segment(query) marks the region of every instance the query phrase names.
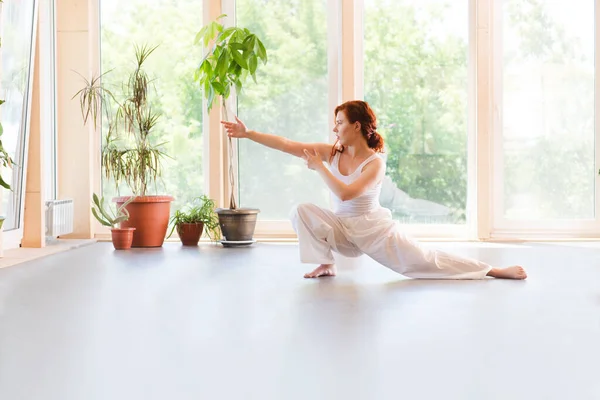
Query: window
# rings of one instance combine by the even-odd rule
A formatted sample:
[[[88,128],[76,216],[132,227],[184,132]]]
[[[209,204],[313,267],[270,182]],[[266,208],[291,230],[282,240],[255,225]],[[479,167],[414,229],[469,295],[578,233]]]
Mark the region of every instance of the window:
[[[24,195],[24,188],[25,152],[29,130],[29,121],[31,97],[32,62],[33,52],[32,46],[34,13],[35,0],[23,0],[25,1],[3,3],[1,11],[2,19],[2,31],[0,35],[2,39],[0,98],[6,101],[0,108],[3,130],[2,140],[4,147],[14,161],[13,169],[4,171],[2,175],[8,184],[12,186],[12,191],[3,190],[2,209],[7,218],[3,226],[4,231],[18,229],[22,226],[22,215]]]
[[[135,64],[134,45],[158,46],[145,64],[148,75],[153,79],[151,101],[153,108],[162,114],[155,129],[155,143],[165,143],[164,151],[170,156],[163,161],[162,179],[158,180],[156,189],[152,184],[148,194],[168,194],[176,197],[172,209],[179,208],[204,192],[202,121],[202,93],[192,77],[201,57],[201,48],[193,44],[196,33],[202,26],[202,1],[180,0],[176,2],[164,0],[149,1],[139,0],[122,1],[102,0],[101,5],[101,63],[103,72],[111,71],[105,76],[104,83],[118,95],[122,84]],[[103,193],[108,199],[117,194],[114,184],[105,180],[103,175]],[[123,196],[131,193],[124,186],[120,191]]]
[[[238,99],[239,118],[251,129],[283,136],[299,142],[329,142],[329,119],[333,119],[333,110],[328,110],[327,25],[326,0],[283,0],[279,1],[237,0],[236,5],[237,25],[257,33],[263,41],[268,53],[269,60],[266,65],[261,65],[257,73],[258,86],[250,80]],[[303,160],[242,139],[239,143],[239,202],[241,207],[255,207],[261,210],[258,218],[266,220],[287,220],[291,209],[296,204],[307,201],[328,207],[328,189],[316,173],[306,167]]]
[[[501,106],[501,131],[497,137],[500,142],[499,179],[504,191],[501,205],[496,214],[510,220],[594,219],[595,183],[594,156],[595,137],[594,58],[595,16],[594,0],[558,1],[504,0],[497,26],[501,31],[502,45],[499,59],[502,86],[497,89],[497,100]]]
[[[464,224],[466,219],[467,179],[468,95],[468,0],[426,0],[365,0],[364,27],[364,71],[365,99],[375,110],[378,116],[378,129],[386,140],[387,174],[380,201],[383,206],[391,209],[395,218],[405,223],[435,223]]]

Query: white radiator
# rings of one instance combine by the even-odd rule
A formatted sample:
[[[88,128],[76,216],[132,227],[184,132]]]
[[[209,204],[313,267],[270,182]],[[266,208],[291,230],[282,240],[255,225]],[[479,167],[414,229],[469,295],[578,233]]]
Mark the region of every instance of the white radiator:
[[[46,201],[46,236],[55,237],[73,232],[73,226],[74,204],[72,199],[67,199],[65,200],[56,200]]]

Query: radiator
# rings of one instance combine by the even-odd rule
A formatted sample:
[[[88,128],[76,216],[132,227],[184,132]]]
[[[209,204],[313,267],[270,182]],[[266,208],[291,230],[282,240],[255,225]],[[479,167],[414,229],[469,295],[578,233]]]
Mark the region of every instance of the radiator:
[[[73,232],[73,226],[74,204],[72,199],[67,199],[63,200],[55,200],[45,201],[46,209],[45,213],[46,219],[46,236],[55,237]]]

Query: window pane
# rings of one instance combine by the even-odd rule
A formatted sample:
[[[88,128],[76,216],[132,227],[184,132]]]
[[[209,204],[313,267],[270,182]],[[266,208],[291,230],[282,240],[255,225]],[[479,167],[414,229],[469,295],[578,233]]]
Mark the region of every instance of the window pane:
[[[365,0],[364,74],[365,98],[378,114],[378,129],[386,139],[387,175],[381,198],[381,205],[391,209],[395,217],[406,223],[465,223],[467,190],[468,84],[468,0]]]
[[[170,157],[163,160],[162,179],[158,180],[157,187],[149,186],[148,194],[172,194],[176,200],[172,206],[173,210],[187,203],[204,192],[202,121],[202,94],[192,77],[201,57],[201,47],[193,45],[195,36],[202,26],[202,2],[194,0],[180,0],[176,2],[169,0],[131,0],[125,1],[101,0],[102,72],[110,71],[104,80],[115,93],[122,93],[121,87],[135,66],[134,44],[141,45],[160,46],[150,56],[145,64],[148,75],[155,80],[151,84],[150,102],[153,108],[162,114],[154,131],[154,144],[165,143],[164,150]],[[113,184],[103,177],[103,194],[109,198],[117,194]],[[121,195],[131,194],[130,190],[123,185]]]
[[[240,117],[250,129],[281,135],[293,140],[305,142],[328,142],[328,120],[333,117],[332,110],[328,110],[326,12],[326,0],[281,0],[275,1],[237,0],[237,26],[248,28],[262,38],[268,53],[269,62],[260,69],[257,75],[258,84],[249,83],[238,98],[238,111]],[[239,144],[239,171],[240,203],[241,207],[256,207],[260,209],[259,218],[273,220],[287,219],[292,205],[302,202],[310,202],[328,207],[328,190],[315,172],[307,169],[304,160],[266,148],[243,139]]]
[[[594,0],[561,1],[505,0],[503,5],[502,44],[503,81],[502,85],[502,145],[504,160],[504,217],[511,219],[594,218],[594,212]]]
[[[34,0],[13,2],[6,2],[2,4],[1,17],[1,66],[0,98],[6,101],[0,107],[0,112],[3,131],[1,138],[3,146],[14,162],[12,168],[2,168],[2,178],[12,187],[11,192],[2,188],[2,213],[6,218],[3,227],[4,231],[21,228],[21,210],[24,197],[24,153],[25,145],[29,131],[29,120],[30,110],[28,110],[30,89],[32,45],[34,6]]]

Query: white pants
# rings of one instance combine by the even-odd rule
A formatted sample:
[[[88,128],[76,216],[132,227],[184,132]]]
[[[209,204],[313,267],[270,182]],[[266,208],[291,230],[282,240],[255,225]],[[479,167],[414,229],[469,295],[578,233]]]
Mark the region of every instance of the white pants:
[[[453,255],[440,251],[424,249],[416,242],[400,231],[398,224],[392,219],[390,210],[383,208],[358,217],[339,217],[329,210],[321,208],[313,204],[300,204],[292,211],[291,220],[299,239],[300,258],[303,263],[326,264],[334,264],[333,251],[348,257],[356,257],[365,254],[386,267],[407,277],[427,279],[484,279],[492,267],[485,263],[472,259]]]

